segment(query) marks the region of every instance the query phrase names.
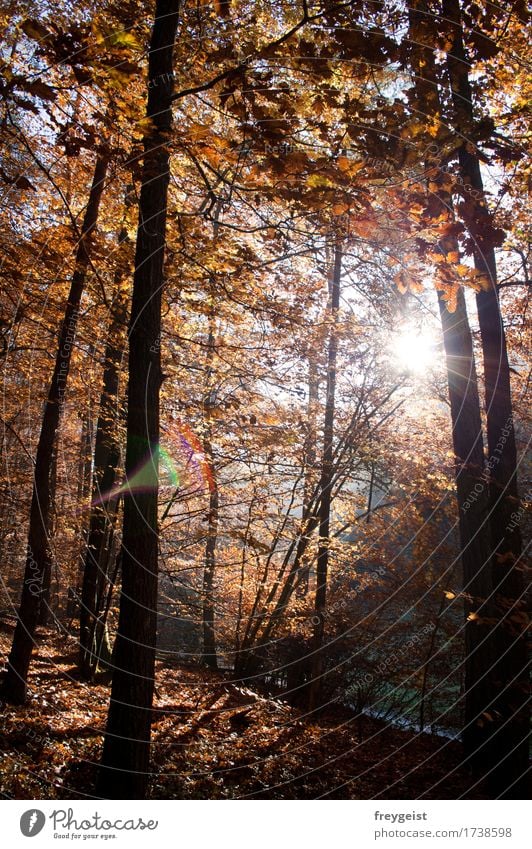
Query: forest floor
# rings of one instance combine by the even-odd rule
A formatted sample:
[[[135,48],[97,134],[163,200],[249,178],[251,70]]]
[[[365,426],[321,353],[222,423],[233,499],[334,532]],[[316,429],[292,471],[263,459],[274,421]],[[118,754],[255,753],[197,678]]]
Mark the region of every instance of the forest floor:
[[[460,764],[461,750],[459,743],[431,735],[402,730],[365,716],[361,718],[337,705],[311,717],[284,702],[198,666],[158,664],[153,722],[152,766],[155,773],[151,788],[152,798],[217,799],[255,798],[274,799],[348,799],[487,798]],[[0,769],[0,791],[4,797],[20,799],[71,799],[90,798],[100,755],[109,697],[109,684],[88,685],[79,679],[76,668],[76,640],[48,630],[33,656],[30,677],[31,697],[24,708],[1,704],[0,747],[3,754]],[[10,646],[10,628],[2,627],[0,650],[4,658]]]

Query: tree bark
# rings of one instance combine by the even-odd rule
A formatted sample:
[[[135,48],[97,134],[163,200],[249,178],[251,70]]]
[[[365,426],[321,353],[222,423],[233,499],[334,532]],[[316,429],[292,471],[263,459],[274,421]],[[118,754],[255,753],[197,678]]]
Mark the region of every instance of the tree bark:
[[[479,718],[490,711],[493,694],[491,674],[494,652],[492,624],[488,624],[492,614],[491,538],[490,534],[488,498],[486,488],[481,483],[484,455],[480,406],[471,332],[467,316],[464,292],[459,289],[455,311],[450,313],[440,291],[438,297],[445,350],[455,458],[455,480],[459,522],[465,615],[465,725],[463,735],[464,751],[479,772],[484,771],[490,762],[491,729],[488,723],[479,724]]]
[[[320,501],[318,518],[319,537],[317,554],[314,629],[312,644],[312,668],[308,699],[309,711],[314,710],[318,705],[322,689],[323,647],[326,612],[327,587],[330,541],[330,521],[334,464],[334,431],[338,337],[337,326],[340,301],[340,289],[342,258],[342,249],[340,244],[336,243],[334,249],[334,263],[331,276],[330,291],[330,327],[327,364],[326,399],[324,419],[324,439],[320,487]]]
[[[173,53],[180,8],[180,0],[157,0],[149,50],[147,115],[152,127],[144,137],[144,160],[139,212],[129,341],[126,476],[130,480],[141,465],[144,469],[142,491],[125,493],[122,553],[122,585],[111,697],[101,765],[97,782],[97,795],[104,798],[144,798],[148,788],[150,739],[155,663],[158,583],[158,516],[159,391],[162,379],[160,364],[161,299],[166,235],[167,200],[170,175],[168,142],[172,129]]]
[[[61,328],[54,370],[48,392],[37,449],[30,512],[27,555],[21,599],[14,636],[2,690],[4,700],[20,704],[25,702],[27,695],[27,678],[42,601],[49,593],[52,559],[50,547],[51,489],[54,444],[59,424],[68,377],[80,303],[90,262],[91,236],[95,228],[108,165],[107,155],[99,154],[96,161],[93,179],[75,258],[75,267]]]
[[[316,485],[317,412],[319,393],[319,382],[318,365],[314,351],[308,350],[308,383],[307,430],[303,452],[304,479],[302,509],[302,523],[309,514]],[[298,583],[298,595],[303,598],[307,595],[309,588],[310,564],[303,562],[301,568]]]
[[[207,538],[205,552],[205,563],[203,577],[203,601],[202,618],[203,640],[203,659],[207,666],[217,669],[217,661],[215,631],[215,613],[213,592],[216,563],[216,550],[218,526],[219,504],[219,496],[216,471],[214,467],[214,456],[212,442],[211,412],[214,405],[211,385],[212,366],[215,350],[214,323],[214,315],[210,314],[209,319],[209,332],[207,350],[207,380],[206,395],[204,401],[204,418],[205,432],[203,443],[205,458],[211,472],[209,483],[210,487]]]
[[[110,510],[109,497],[116,483],[116,472],[120,457],[120,446],[118,432],[120,370],[125,348],[126,322],[129,293],[122,281],[122,272],[120,268],[116,272],[116,294],[111,308],[112,316],[105,354],[101,397],[95,438],[92,500],[82,581],[80,608],[80,647],[79,665],[82,676],[87,680],[93,680],[98,661],[95,643],[97,639],[97,623],[104,594],[109,562],[107,547],[111,542],[110,525],[114,519],[114,509]],[[118,497],[115,493],[111,500],[115,502]]]

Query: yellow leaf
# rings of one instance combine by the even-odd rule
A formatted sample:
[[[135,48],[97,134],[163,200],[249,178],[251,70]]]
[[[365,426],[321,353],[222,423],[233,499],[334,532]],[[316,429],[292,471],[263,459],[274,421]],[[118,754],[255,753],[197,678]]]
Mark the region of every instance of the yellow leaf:
[[[126,72],[117,67],[113,67],[108,69],[108,74],[110,81],[118,87],[120,87],[129,82],[130,75]]]
[[[147,134],[153,131],[155,126],[151,118],[145,117],[136,122],[136,128],[142,132],[143,134]]]
[[[121,31],[111,32],[109,36],[109,40],[112,45],[117,46],[140,50],[141,46],[138,40],[131,32]]]
[[[328,187],[332,187],[335,185],[331,180],[324,176],[319,174],[312,174],[307,177],[306,182],[307,186],[314,188]]]

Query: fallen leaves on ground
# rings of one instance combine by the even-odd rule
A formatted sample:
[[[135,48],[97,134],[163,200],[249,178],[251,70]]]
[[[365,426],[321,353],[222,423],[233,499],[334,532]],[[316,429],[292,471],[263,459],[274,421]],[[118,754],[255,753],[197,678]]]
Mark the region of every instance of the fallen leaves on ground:
[[[443,798],[484,798],[461,763],[461,745],[436,736],[401,730],[365,716],[361,717],[337,705],[310,716],[269,694],[202,667],[158,662],[152,731],[152,798],[217,799],[256,798],[294,799]],[[90,798],[100,756],[109,697],[109,684],[87,684],[79,679],[76,668],[77,640],[48,632],[35,652],[30,675],[31,698],[25,707],[2,706],[0,788],[6,798]],[[0,635],[0,648],[5,656],[10,645],[9,635]]]

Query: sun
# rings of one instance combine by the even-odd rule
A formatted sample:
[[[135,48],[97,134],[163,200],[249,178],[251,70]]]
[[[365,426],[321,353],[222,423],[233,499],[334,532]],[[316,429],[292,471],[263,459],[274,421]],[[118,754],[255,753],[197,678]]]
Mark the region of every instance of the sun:
[[[393,337],[390,347],[391,358],[396,368],[416,374],[421,375],[430,370],[436,361],[436,349],[434,336],[424,329],[405,327]]]

